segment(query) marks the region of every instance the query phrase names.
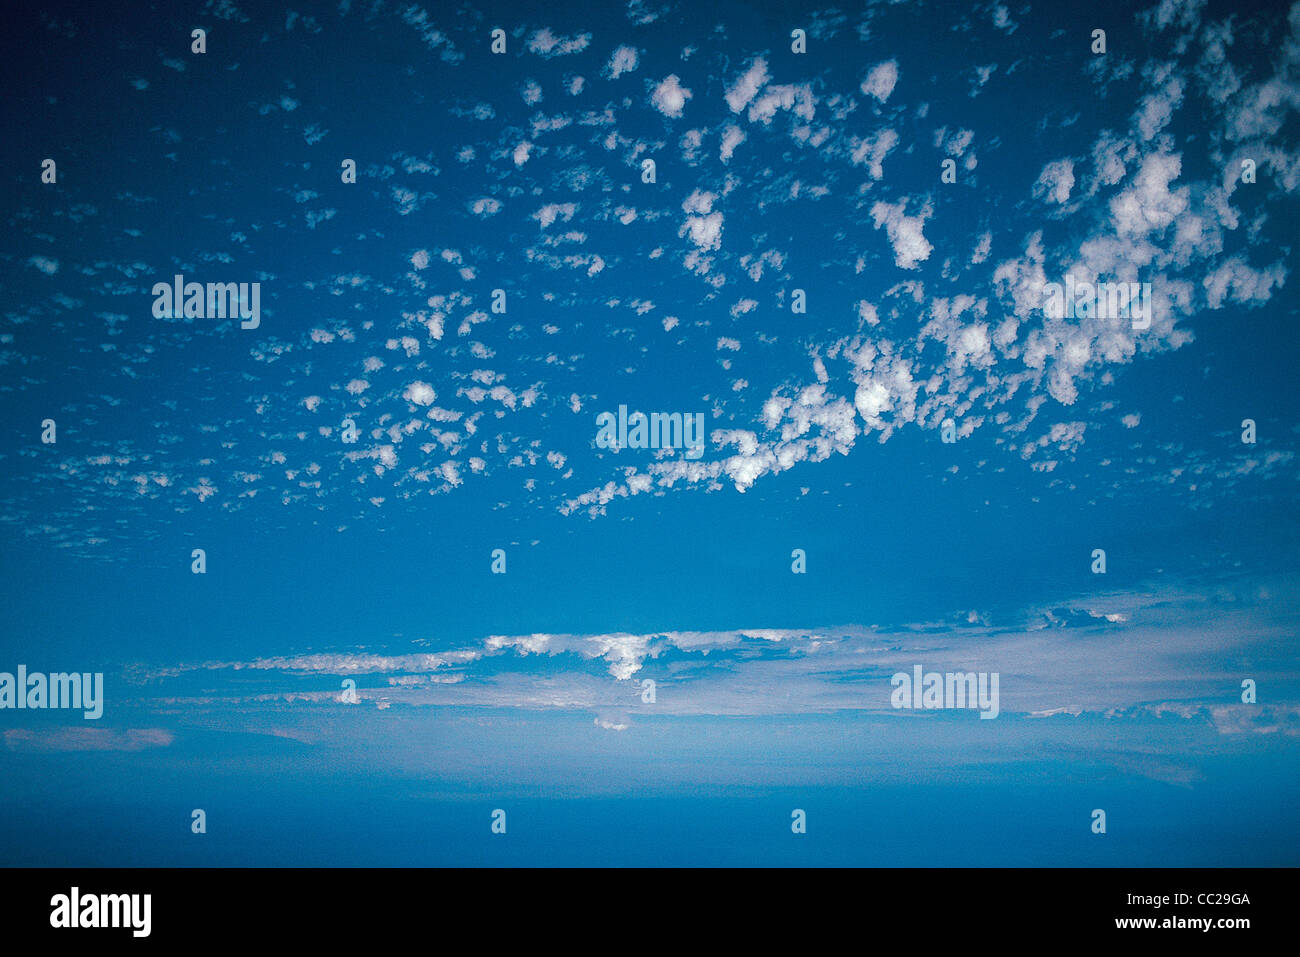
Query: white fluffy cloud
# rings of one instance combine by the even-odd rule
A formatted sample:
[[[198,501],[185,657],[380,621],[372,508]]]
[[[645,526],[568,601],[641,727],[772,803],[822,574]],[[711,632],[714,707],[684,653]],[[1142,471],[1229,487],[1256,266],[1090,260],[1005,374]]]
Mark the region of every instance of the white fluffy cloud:
[[[767,71],[766,61],[762,57],[755,59],[747,71],[730,87],[725,92],[725,99],[732,112],[738,113],[746,108],[769,78]]]
[[[1033,188],[1033,195],[1049,203],[1062,204],[1067,201],[1075,182],[1072,159],[1065,158],[1050,162],[1044,166]]]
[[[899,141],[899,134],[892,129],[885,128],[865,139],[852,138],[851,143],[852,147],[850,158],[854,165],[866,165],[872,178],[878,180],[883,177],[883,160],[887,154],[895,148]]]
[[[531,35],[528,41],[528,49],[533,53],[548,58],[576,53],[586,49],[591,39],[591,33],[582,34],[572,37],[557,35],[550,28],[546,27],[536,31]]]
[[[816,101],[810,85],[805,83],[797,85],[770,85],[751,104],[747,115],[750,122],[760,122],[766,125],[772,121],[778,110],[787,110],[806,122],[810,122],[814,118]]]
[[[1160,152],[1148,154],[1143,160],[1141,166],[1130,187],[1111,200],[1110,210],[1115,231],[1122,237],[1140,238],[1169,225],[1187,208],[1189,196],[1188,187],[1170,188],[1170,183],[1179,177],[1181,170],[1181,157],[1177,154]]]
[[[879,63],[871,69],[861,85],[861,91],[865,94],[872,96],[882,103],[889,98],[897,82],[899,75],[898,63],[894,60]]]
[[[553,224],[558,218],[567,221],[571,220],[576,210],[576,203],[552,203],[540,208],[534,213],[533,218],[537,219],[543,229]]]
[[[626,45],[622,45],[615,49],[605,69],[605,75],[611,79],[616,79],[623,74],[634,71],[639,67],[639,55],[636,48]]]
[[[734,124],[728,124],[723,130],[719,155],[720,159],[723,163],[729,162],[735,150],[746,138],[746,133]]]
[[[436,400],[436,393],[430,384],[422,381],[416,381],[409,384],[403,392],[403,398],[414,404],[426,406],[430,405]]]
[[[677,75],[673,74],[667,77],[657,85],[652,94],[651,100],[654,107],[666,116],[673,118],[681,117],[686,101],[692,97],[691,91],[681,86]]]
[[[722,213],[712,209],[712,205],[717,196],[711,192],[696,190],[683,202],[683,210],[688,214],[679,231],[679,235],[688,237],[699,249],[706,250],[719,249],[723,223]]]
[[[906,202],[901,200],[897,205],[878,201],[871,209],[871,214],[876,230],[884,226],[893,249],[896,263],[902,269],[916,269],[919,262],[928,259],[933,248],[925,238],[922,231],[924,223],[933,214],[933,208],[928,202],[916,216],[905,215]]]
[[[1208,304],[1212,309],[1220,308],[1226,300],[1255,306],[1271,298],[1274,287],[1283,287],[1286,276],[1286,268],[1279,262],[1263,269],[1254,269],[1240,256],[1235,256],[1225,262],[1203,280]]]

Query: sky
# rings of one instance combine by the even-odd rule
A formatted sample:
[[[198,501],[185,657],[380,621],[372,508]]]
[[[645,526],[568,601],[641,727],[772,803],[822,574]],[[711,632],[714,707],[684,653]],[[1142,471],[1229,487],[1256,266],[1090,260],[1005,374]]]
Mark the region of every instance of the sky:
[[[315,4],[33,4],[3,34],[3,238],[0,248],[0,863],[11,865],[1293,866],[1300,862],[1300,703],[1294,268],[1300,193],[1300,3],[1007,3],[451,5],[352,0]],[[102,674],[102,712],[9,706],[3,682],[25,672]],[[601,434],[623,411],[700,422],[699,446]],[[915,671],[974,675],[996,694],[980,705],[908,691]],[[1134,308],[1115,316],[1088,309],[1095,283],[1132,289]],[[226,283],[244,284],[243,313],[214,308]],[[175,277],[201,285],[190,310],[170,302]]]

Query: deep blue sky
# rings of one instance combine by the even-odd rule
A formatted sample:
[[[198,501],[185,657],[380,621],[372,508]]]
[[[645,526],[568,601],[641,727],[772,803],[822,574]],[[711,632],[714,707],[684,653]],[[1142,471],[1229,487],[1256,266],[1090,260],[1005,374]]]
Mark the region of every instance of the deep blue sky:
[[[104,671],[106,715],[0,710],[4,863],[453,863],[1294,864],[1300,688],[1297,660],[1295,260],[1300,92],[1300,5],[886,4],[838,8],[652,2],[548,9],[347,2],[289,7],[224,1],[123,11],[86,3],[23,12],[2,40],[6,241],[0,244],[0,671]],[[1001,674],[1000,717],[892,710],[890,674],[914,666]],[[595,446],[597,413],[619,409],[704,413],[709,437],[703,458]],[[178,273],[197,282],[261,282],[261,324],[153,317],[151,288]],[[1047,315],[1045,285],[1067,277],[1151,283],[1152,326]],[[440,838],[412,846],[409,830],[434,817]],[[508,837],[488,834],[492,807],[510,810]],[[809,834],[790,834],[791,808],[810,811]],[[194,807],[209,810],[209,834],[188,832]],[[1111,815],[1105,837],[1088,831],[1095,807]],[[807,54],[790,52],[791,29],[808,31]],[[207,574],[190,573],[192,548],[206,550]],[[207,29],[207,53],[190,52],[193,28]],[[489,52],[495,26],[507,31],[507,53]],[[1242,679],[1257,681],[1259,701],[1241,703]]]

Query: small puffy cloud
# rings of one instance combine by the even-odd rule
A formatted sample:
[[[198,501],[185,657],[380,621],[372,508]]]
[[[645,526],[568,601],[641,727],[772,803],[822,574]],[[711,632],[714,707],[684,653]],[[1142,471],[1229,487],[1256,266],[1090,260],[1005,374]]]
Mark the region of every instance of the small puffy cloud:
[[[566,222],[571,220],[576,210],[576,203],[552,203],[540,208],[534,213],[533,218],[538,220],[542,229],[547,228],[559,218]]]
[[[856,391],[854,403],[856,408],[866,422],[876,428],[883,427],[882,414],[892,408],[893,402],[887,385],[881,381],[873,378],[865,381],[859,385]]]
[[[1174,113],[1182,102],[1184,91],[1183,81],[1178,76],[1171,76],[1161,89],[1153,92],[1144,97],[1135,115],[1135,121],[1143,141],[1149,141],[1171,121]]]
[[[882,103],[889,98],[898,80],[899,72],[897,61],[891,60],[880,63],[872,68],[861,85],[861,89],[863,93],[874,97]]]
[[[530,52],[548,58],[581,52],[590,44],[591,34],[586,33],[570,37],[555,34],[548,26],[536,31],[530,36],[527,45]]]
[[[1057,423],[1052,426],[1046,438],[1048,444],[1053,445],[1062,451],[1069,452],[1076,450],[1083,441],[1087,427],[1086,423],[1077,421],[1075,422]]]
[[[185,489],[185,494],[193,494],[197,496],[200,502],[204,502],[209,498],[217,494],[218,490],[207,477],[200,477],[196,486]]]
[[[680,143],[684,160],[688,163],[694,165],[698,161],[703,139],[703,131],[699,129],[692,129],[683,134]]]
[[[722,212],[712,211],[712,202],[717,197],[713,193],[696,190],[683,202],[683,210],[689,214],[679,231],[679,235],[688,236],[693,243],[702,250],[713,250],[720,248],[720,240],[723,224]]]
[[[656,109],[670,118],[677,118],[682,115],[685,103],[692,95],[691,91],[681,86],[677,75],[673,74],[667,77],[657,85],[652,94],[651,100]]]
[[[1226,300],[1254,306],[1270,300],[1274,287],[1280,288],[1285,284],[1286,270],[1280,261],[1269,267],[1258,269],[1251,267],[1240,254],[1228,260],[1204,279],[1208,305],[1213,309],[1219,309]]]
[[[811,122],[815,113],[816,98],[809,83],[798,85],[778,85],[768,86],[764,92],[751,103],[747,116],[750,122],[760,122],[768,126],[779,110],[790,111],[806,122]]]
[[[948,156],[961,157],[969,147],[974,138],[974,131],[967,129],[960,129],[950,132],[946,126],[935,132],[934,142],[935,148],[941,148]]]
[[[755,59],[747,71],[730,87],[725,91],[725,98],[732,112],[739,113],[752,101],[760,89],[769,79],[766,62],[762,57]]]
[[[896,264],[903,269],[916,269],[919,262],[928,259],[933,248],[923,235],[922,229],[925,222],[933,212],[933,207],[927,202],[918,215],[909,217],[905,213],[905,200],[895,204],[878,202],[872,207],[871,214],[876,230],[884,226],[894,251]]]
[[[28,259],[27,264],[48,275],[53,275],[59,271],[59,262],[55,259],[38,255],[34,255]]]
[[[721,139],[720,160],[724,163],[728,162],[734,153],[735,149],[746,139],[746,133],[734,124],[729,124],[724,128]]]
[[[527,141],[523,141],[517,145],[512,155],[515,165],[520,167],[526,163],[530,157],[533,144]]]
[[[1181,157],[1177,154],[1161,152],[1148,154],[1142,161],[1141,166],[1130,187],[1111,199],[1109,206],[1115,231],[1123,238],[1142,238],[1154,231],[1164,229],[1186,210],[1189,200],[1188,187],[1170,189],[1170,183],[1179,177],[1181,172]]]
[[[517,145],[513,153],[513,160],[516,166],[520,167],[529,160],[533,144],[527,141],[523,141]]]
[[[336,213],[336,209],[309,210],[305,213],[304,217],[309,229],[315,229],[319,223],[333,218]],[[403,214],[410,211],[414,208],[415,196],[408,192],[408,196],[412,203],[411,207],[403,210]]]
[[[972,71],[973,77],[971,81],[969,94],[972,98],[976,96],[998,68],[998,64],[989,64],[987,65],[974,67]]]
[[[605,69],[605,75],[610,79],[616,79],[623,74],[635,71],[639,64],[639,55],[636,48],[628,45],[620,45],[613,53]]]
[[[501,203],[496,199],[489,197],[480,197],[471,201],[468,205],[470,211],[474,214],[485,218],[495,214],[501,209]]]
[[[1067,158],[1053,161],[1046,164],[1033,188],[1033,195],[1049,203],[1062,204],[1067,201],[1075,182],[1072,160]]]
[[[1290,109],[1294,109],[1296,93],[1293,85],[1275,77],[1265,82],[1255,85],[1235,96],[1225,112],[1226,134],[1230,140],[1239,141],[1264,136],[1274,136],[1281,128]]]
[[[883,176],[883,160],[887,154],[895,148],[899,141],[899,135],[894,129],[884,129],[864,140],[853,138],[852,143],[851,160],[854,165],[866,164],[872,178],[879,181]]]
[[[1136,427],[1140,424],[1141,418],[1141,413],[1134,413],[1123,416],[1121,421],[1125,428],[1131,429]]]
[[[712,209],[712,204],[717,198],[717,194],[707,191],[695,189],[683,203],[683,211],[692,214],[708,214]]]
[[[403,392],[403,398],[414,404],[425,406],[431,405],[436,400],[436,393],[430,384],[422,381],[416,381],[409,384]]]

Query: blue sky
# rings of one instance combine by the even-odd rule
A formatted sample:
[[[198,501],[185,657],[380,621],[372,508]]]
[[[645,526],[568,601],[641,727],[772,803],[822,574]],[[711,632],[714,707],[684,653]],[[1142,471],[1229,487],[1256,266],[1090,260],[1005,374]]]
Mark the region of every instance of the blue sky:
[[[549,9],[352,2],[291,6],[220,1],[131,14],[94,6],[34,8],[6,37],[5,242],[0,245],[0,597],[5,613],[0,670],[104,672],[106,713],[1,710],[5,863],[334,863],[332,848],[354,863],[1295,864],[1299,719],[1294,262],[1300,169],[1300,4],[893,4],[833,8],[644,2]],[[893,708],[891,676],[914,668],[1000,675],[1000,714]],[[704,453],[597,445],[597,416],[620,409],[703,414]],[[260,283],[260,320],[155,315],[153,286],[185,281]],[[1053,313],[1049,284],[1069,281],[1149,284],[1150,324]],[[409,829],[436,818],[439,837],[412,844]],[[191,809],[208,810],[208,834],[190,833]],[[511,815],[506,836],[487,828],[495,807]],[[791,834],[791,809],[808,811],[808,833]],[[1090,832],[1093,809],[1107,809],[1107,834]]]

